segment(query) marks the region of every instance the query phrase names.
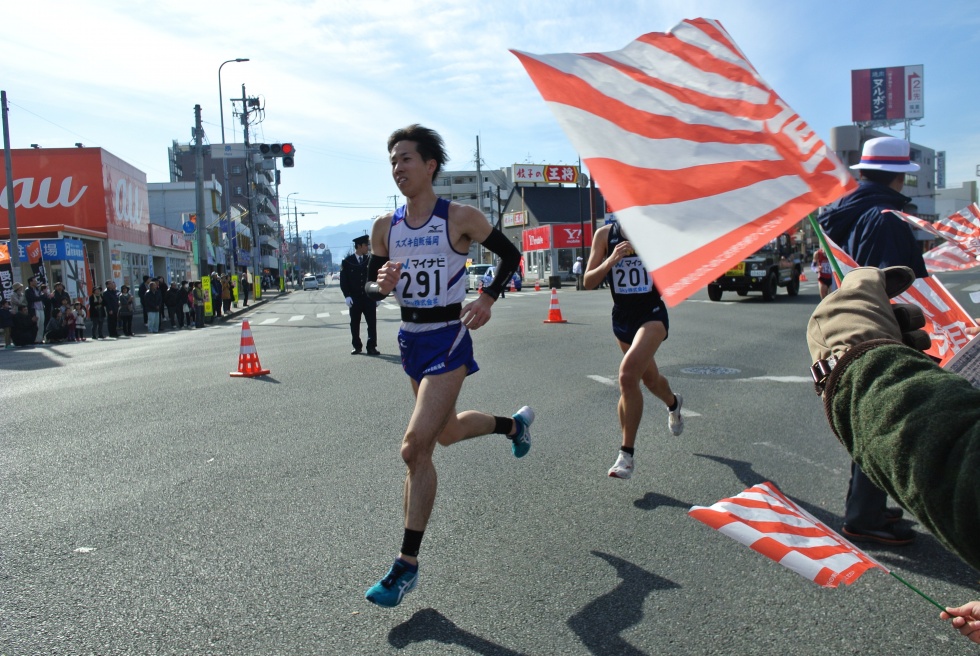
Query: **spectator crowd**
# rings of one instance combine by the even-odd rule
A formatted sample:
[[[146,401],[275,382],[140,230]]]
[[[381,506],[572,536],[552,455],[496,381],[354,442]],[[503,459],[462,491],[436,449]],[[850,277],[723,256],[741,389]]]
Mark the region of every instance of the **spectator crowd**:
[[[133,317],[140,311],[147,331],[152,334],[167,330],[199,329],[205,327],[205,292],[201,281],[173,281],[168,285],[163,277],[145,276],[135,293],[127,284],[117,290],[115,281],[108,281],[103,285],[95,284],[89,297],[72,298],[61,282],[55,283],[53,291],[35,277],[29,279],[26,285],[15,283],[9,300],[0,301],[0,329],[3,333],[5,348],[26,347],[42,343],[84,342],[89,338],[96,340],[133,336]],[[235,285],[230,276],[211,273],[210,280],[213,319],[229,314],[235,295]],[[238,298],[247,306],[251,285],[243,276],[239,280]]]

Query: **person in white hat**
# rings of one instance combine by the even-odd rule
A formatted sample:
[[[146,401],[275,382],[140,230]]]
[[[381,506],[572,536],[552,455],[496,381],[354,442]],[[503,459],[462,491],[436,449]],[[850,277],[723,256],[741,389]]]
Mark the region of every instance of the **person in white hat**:
[[[576,290],[584,290],[583,279],[583,257],[579,256],[573,265],[572,272],[576,280]]]
[[[860,162],[850,168],[860,172],[859,188],[830,205],[819,217],[819,222],[825,233],[860,265],[882,268],[893,266],[908,266],[918,278],[927,276],[921,247],[908,223],[886,210],[902,210],[912,199],[902,194],[906,173],[916,172],[921,167],[910,159],[910,142],[895,137],[878,137],[864,143]],[[871,541],[895,546],[906,545],[913,541],[916,533],[899,523],[902,516],[902,510],[886,508],[887,494],[872,483],[856,464],[852,464],[852,474],[845,502],[843,534],[854,541]]]

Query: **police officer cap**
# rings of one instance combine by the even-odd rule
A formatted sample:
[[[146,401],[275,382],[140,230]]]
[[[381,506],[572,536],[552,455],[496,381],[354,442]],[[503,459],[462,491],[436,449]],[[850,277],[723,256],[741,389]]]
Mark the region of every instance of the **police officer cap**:
[[[353,239],[354,246],[358,246],[369,243],[369,235],[362,235]]]

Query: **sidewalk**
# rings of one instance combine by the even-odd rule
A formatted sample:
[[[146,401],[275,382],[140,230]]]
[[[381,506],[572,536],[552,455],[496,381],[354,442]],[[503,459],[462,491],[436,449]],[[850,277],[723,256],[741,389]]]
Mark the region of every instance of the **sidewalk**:
[[[282,292],[271,289],[262,293],[262,298],[257,301],[251,297],[245,307],[240,300],[237,308],[233,305],[228,313],[218,317],[205,317],[205,328],[214,325],[219,325],[233,320],[237,317],[252,309],[290,293],[290,291]],[[143,321],[142,313],[138,311],[133,318],[133,335],[144,335],[148,334],[147,328]],[[181,332],[180,328],[171,328],[169,319],[166,312],[161,313],[160,333],[171,332]],[[86,339],[92,339],[91,326],[89,322],[86,332]],[[182,330],[189,330],[187,327]]]

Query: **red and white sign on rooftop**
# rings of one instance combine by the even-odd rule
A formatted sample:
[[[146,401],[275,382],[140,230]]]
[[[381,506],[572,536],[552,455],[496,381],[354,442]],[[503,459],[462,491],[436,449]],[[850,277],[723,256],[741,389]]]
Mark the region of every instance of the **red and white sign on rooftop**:
[[[561,164],[557,165],[548,164],[544,165],[520,164],[514,164],[513,167],[515,183],[525,182],[530,183],[565,184],[577,184],[579,179],[578,166]]]

